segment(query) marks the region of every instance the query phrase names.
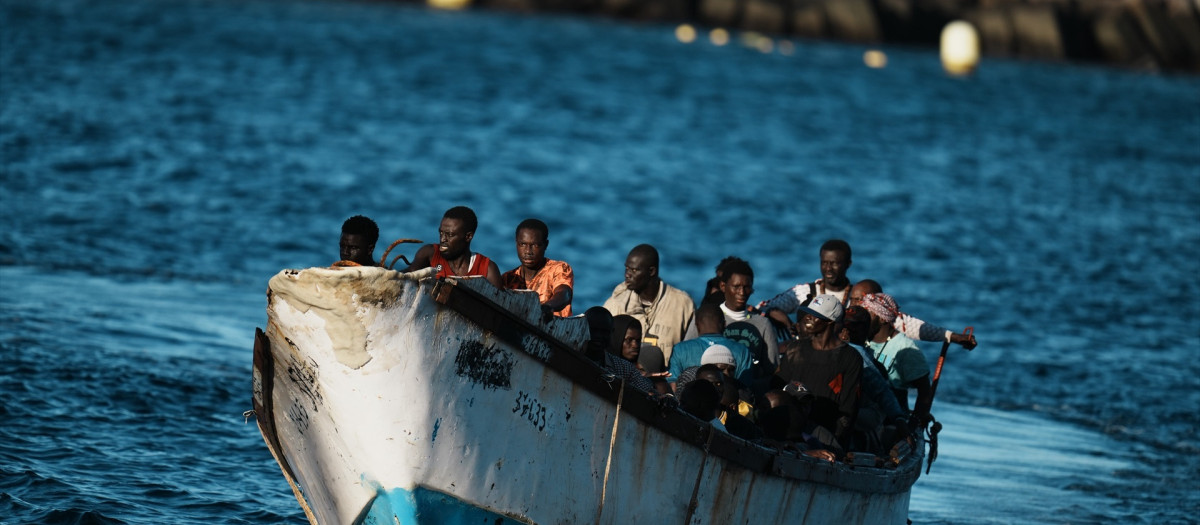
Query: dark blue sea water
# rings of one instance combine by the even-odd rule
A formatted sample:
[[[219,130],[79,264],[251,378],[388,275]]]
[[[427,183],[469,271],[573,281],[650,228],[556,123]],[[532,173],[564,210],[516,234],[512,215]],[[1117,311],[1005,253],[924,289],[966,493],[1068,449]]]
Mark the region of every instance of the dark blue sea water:
[[[1051,64],[987,60],[973,79],[944,77],[932,51],[889,48],[884,70],[864,67],[861,47],[799,41],[792,56],[674,41],[671,27],[481,12],[445,13],[382,2],[121,0],[0,0],[0,505],[0,523],[300,523],[304,517],[245,410],[249,408],[252,329],[263,324],[266,280],[281,268],[326,265],[336,259],[339,223],[360,212],[378,220],[384,238],[433,238],[443,209],[470,204],[482,218],[474,247],[508,268],[516,266],[511,230],[526,216],[542,217],[551,227],[550,257],[568,260],[577,272],[576,310],[599,303],[619,280],[628,248],[645,241],[660,248],[664,279],[697,296],[719,258],[738,253],[755,265],[757,300],[818,275],[817,247],[827,238],[844,237],[855,247],[851,279],[875,278],[913,315],[956,329],[973,324],[981,344],[973,353],[952,348],[933,409],[946,424],[939,463],[914,487],[911,516],[915,523],[1189,523],[1200,513],[1200,155],[1200,79]]]

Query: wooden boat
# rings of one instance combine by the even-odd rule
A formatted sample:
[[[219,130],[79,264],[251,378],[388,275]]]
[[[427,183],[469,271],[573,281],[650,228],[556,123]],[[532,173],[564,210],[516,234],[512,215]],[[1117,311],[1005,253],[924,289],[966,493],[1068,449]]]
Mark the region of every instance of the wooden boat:
[[[584,318],[541,320],[536,293],[498,291],[482,279],[434,279],[431,270],[404,273],[373,267],[285,270],[269,280],[267,329],[256,334],[253,375],[254,409],[261,432],[311,523],[329,524],[485,523],[489,524],[764,523],[902,524],[906,521],[910,490],[920,473],[923,445],[881,467],[829,462],[764,447],[736,438],[623,384],[580,353],[588,335]]]

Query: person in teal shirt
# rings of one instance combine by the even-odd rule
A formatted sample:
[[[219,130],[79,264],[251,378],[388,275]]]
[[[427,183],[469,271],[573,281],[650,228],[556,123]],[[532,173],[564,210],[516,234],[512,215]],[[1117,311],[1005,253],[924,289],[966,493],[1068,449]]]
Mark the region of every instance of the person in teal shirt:
[[[913,340],[896,329],[893,324],[899,310],[893,298],[883,292],[863,295],[861,306],[872,315],[871,335],[867,345],[874,357],[887,371],[888,379],[902,409],[908,410],[908,388],[916,389],[917,397],[912,413],[923,422],[927,419],[932,399],[932,390],[930,384],[930,368],[924,355]]]

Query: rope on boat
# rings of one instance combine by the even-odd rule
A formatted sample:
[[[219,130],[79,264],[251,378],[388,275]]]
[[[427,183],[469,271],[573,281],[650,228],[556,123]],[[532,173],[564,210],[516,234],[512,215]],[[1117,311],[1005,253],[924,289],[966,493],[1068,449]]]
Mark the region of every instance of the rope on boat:
[[[398,260],[402,260],[406,263],[406,267],[412,263],[402,254],[395,257],[392,261],[387,267],[388,269],[392,269]]]
[[[256,418],[256,413],[252,408],[251,410],[247,410],[243,412],[244,422],[244,424],[248,424],[248,421],[249,417],[255,416]]]
[[[395,241],[385,250],[379,262],[379,265],[388,269],[392,269],[397,260],[403,259],[407,266],[411,264],[407,258],[402,254],[393,259],[390,265],[385,265],[388,256],[392,249],[403,243],[422,243],[423,241],[415,239],[403,238]]]
[[[610,438],[610,442],[603,481],[601,498],[598,510],[596,523],[599,525],[605,503],[607,484],[609,478],[615,441],[617,435],[620,412],[622,407],[625,390],[625,380],[622,376],[620,383],[620,390],[618,396],[613,426]]]
[[[929,474],[932,464],[936,459],[938,455],[938,434],[942,428],[942,424],[934,419],[931,413],[930,415],[930,419],[932,423],[928,430],[928,437],[929,451],[927,459],[926,475]]]
[[[708,426],[709,434],[703,449],[704,453],[694,486],[684,523],[685,525],[691,523],[693,514],[698,507],[698,494],[701,484],[703,476],[710,453],[710,449],[713,438],[717,431],[710,423]]]

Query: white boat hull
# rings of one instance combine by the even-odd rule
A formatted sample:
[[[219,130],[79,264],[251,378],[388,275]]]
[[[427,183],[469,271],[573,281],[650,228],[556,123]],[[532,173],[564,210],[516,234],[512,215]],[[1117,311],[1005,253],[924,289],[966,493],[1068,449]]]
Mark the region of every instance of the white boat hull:
[[[578,318],[541,322],[535,294],[497,291],[483,280],[436,281],[423,274],[404,274],[377,268],[343,268],[280,272],[270,282],[267,329],[255,346],[255,408],[263,434],[312,523],[527,523],[550,524],[607,523],[906,523],[910,488],[919,474],[921,457],[915,453],[891,469],[854,467],[773,452],[727,435],[675,410],[661,410],[652,400],[603,374],[577,352],[587,338],[585,321]]]

